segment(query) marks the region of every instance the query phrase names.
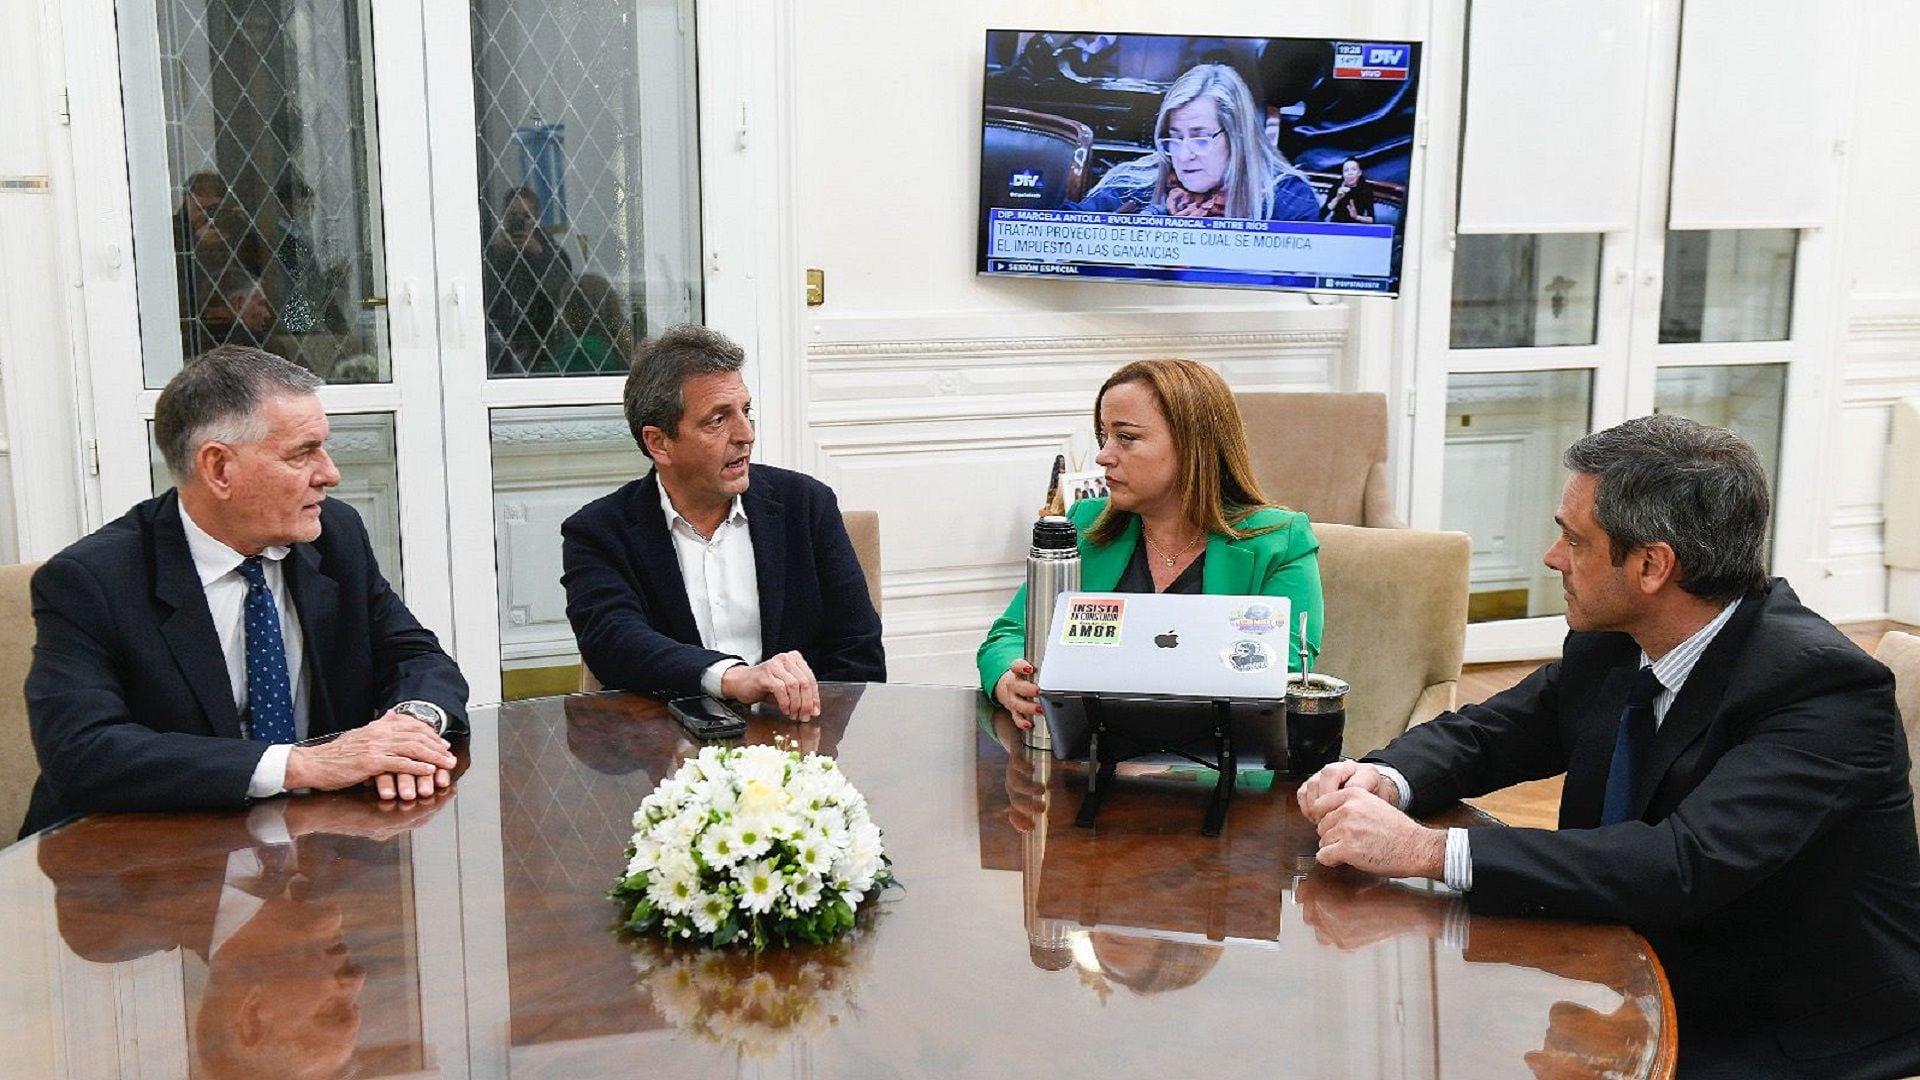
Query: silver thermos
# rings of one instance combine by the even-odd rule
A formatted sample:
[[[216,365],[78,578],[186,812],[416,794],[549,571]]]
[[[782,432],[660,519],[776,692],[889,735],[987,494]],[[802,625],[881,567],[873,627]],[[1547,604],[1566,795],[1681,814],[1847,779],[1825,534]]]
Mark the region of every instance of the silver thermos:
[[[1061,593],[1079,591],[1081,566],[1075,526],[1065,516],[1049,515],[1035,521],[1027,564],[1025,659],[1035,667],[1036,675],[1042,663],[1057,600]],[[1026,746],[1036,749],[1051,749],[1050,733],[1044,719],[1039,719],[1026,733]]]

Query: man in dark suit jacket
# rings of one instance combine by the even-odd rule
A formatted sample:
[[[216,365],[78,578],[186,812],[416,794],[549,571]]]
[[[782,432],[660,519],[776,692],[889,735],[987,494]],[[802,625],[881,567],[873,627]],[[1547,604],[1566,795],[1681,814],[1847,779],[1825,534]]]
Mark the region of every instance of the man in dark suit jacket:
[[[607,686],[671,695],[709,694],[749,703],[770,699],[787,715],[804,718],[819,713],[818,681],[885,681],[881,627],[831,489],[802,473],[748,463],[754,439],[750,396],[739,373],[745,356],[738,346],[706,328],[683,325],[649,341],[631,367],[625,393],[625,413],[636,442],[654,463],[653,472],[580,509],[562,525],[564,573],[570,619],[587,667]]]
[[[1336,762],[1300,787],[1300,805],[1320,825],[1320,861],[1389,876],[1430,876],[1464,889],[1475,911],[1624,921],[1645,934],[1663,963],[1675,994],[1682,1076],[1884,1077],[1920,1072],[1920,846],[1916,843],[1907,755],[1888,672],[1761,570],[1768,511],[1765,477],[1750,447],[1729,433],[1663,414],[1587,436],[1565,454],[1571,476],[1557,518],[1563,532],[1545,558],[1564,578],[1570,629],[1561,658],[1495,698],[1414,728],[1362,763]],[[1428,830],[1407,817],[1471,796],[1565,771],[1560,829]]]
[[[288,790],[341,788],[371,782],[384,798],[414,799],[444,787],[455,762],[444,735],[464,730],[467,687],[456,666],[396,596],[378,570],[364,527],[352,509],[325,496],[340,477],[324,447],[328,426],[311,373],[258,350],[223,346],[190,363],[167,385],[156,407],[156,438],[179,485],[59,553],[36,573],[31,587],[38,636],[25,690],[40,774],[22,834],[78,813],[233,806]]]

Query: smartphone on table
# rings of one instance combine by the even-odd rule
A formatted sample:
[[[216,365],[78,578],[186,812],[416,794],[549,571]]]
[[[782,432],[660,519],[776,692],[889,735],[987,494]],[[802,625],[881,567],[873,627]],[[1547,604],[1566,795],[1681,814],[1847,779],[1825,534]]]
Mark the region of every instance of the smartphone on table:
[[[710,696],[698,695],[669,700],[668,707],[671,716],[693,738],[704,741],[737,738],[745,734],[746,722],[725,703]]]

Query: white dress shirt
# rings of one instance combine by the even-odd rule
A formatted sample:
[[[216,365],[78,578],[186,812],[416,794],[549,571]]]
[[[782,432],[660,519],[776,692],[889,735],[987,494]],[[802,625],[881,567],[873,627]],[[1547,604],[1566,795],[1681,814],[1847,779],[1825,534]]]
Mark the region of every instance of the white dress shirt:
[[[756,562],[742,499],[736,495],[728,514],[709,538],[703,535],[677,511],[661,483],[660,501],[702,646],[731,655],[703,671],[700,682],[704,692],[719,699],[723,674],[738,663],[757,664],[763,659]]]
[[[249,699],[243,610],[249,585],[238,571],[244,557],[200,528],[181,504],[181,518],[191,556],[200,579],[225,660],[236,709],[245,717]],[[293,695],[295,738],[305,739],[309,730],[309,675],[304,662],[303,636],[283,570],[283,561],[291,549],[275,545],[261,551],[264,579],[273,594],[278,613]],[[248,796],[262,799],[285,792],[285,773],[291,745],[279,744],[267,747],[249,782]]]
[[[1656,662],[1642,649],[1639,667],[1651,666],[1663,689],[1653,702],[1655,730],[1659,729],[1672,703],[1704,652],[1731,617],[1740,602],[1736,601],[1726,605],[1704,626]],[[1448,886],[1461,891],[1471,890],[1472,884],[1472,864],[1469,843],[1469,829],[1454,827],[1448,830],[1445,853],[1444,880]],[[1410,784],[1398,770],[1382,765],[1377,770],[1393,782],[1399,793],[1399,805],[1404,810],[1412,801]]]

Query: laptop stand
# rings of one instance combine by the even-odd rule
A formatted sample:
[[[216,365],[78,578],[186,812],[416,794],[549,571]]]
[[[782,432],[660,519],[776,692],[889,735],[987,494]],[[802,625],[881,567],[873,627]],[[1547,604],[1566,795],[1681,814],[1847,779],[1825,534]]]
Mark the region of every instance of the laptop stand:
[[[1114,783],[1117,764],[1124,758],[1116,744],[1128,735],[1110,727],[1103,701],[1099,695],[1084,695],[1081,700],[1092,728],[1087,758],[1088,776],[1087,789],[1076,815],[1075,824],[1082,828],[1094,828],[1097,816]],[[1175,754],[1199,765],[1216,770],[1218,779],[1208,803],[1201,832],[1204,836],[1213,837],[1221,833],[1236,783],[1237,755],[1232,739],[1229,700],[1214,698],[1211,702],[1217,760],[1209,761],[1174,747],[1142,749],[1135,753],[1165,752]]]

